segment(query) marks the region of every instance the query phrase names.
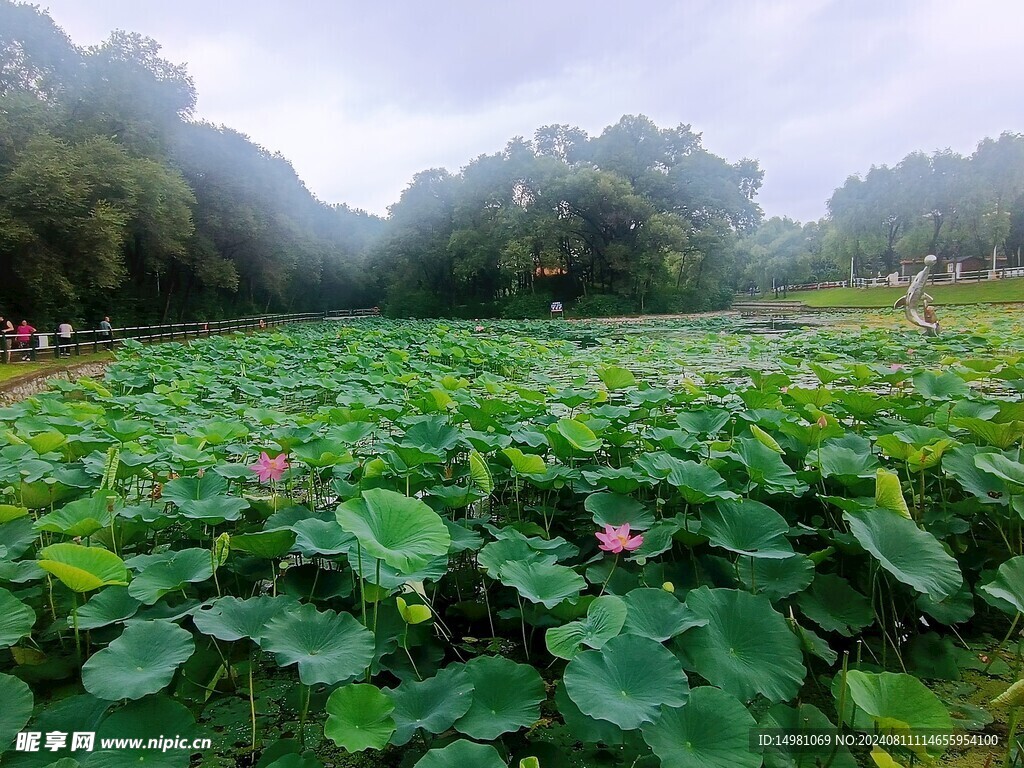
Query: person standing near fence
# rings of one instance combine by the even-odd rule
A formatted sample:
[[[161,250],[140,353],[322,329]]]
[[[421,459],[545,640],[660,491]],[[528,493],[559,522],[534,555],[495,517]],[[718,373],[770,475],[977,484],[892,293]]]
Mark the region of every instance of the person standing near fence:
[[[70,357],[72,353],[71,350],[73,342],[74,329],[70,323],[65,321],[58,325],[57,332],[55,336],[56,354],[58,357],[65,356]]]
[[[4,356],[4,362],[10,362],[10,352],[15,332],[15,329],[11,321],[0,315],[0,351]]]
[[[100,322],[98,334],[101,342],[105,343],[108,349],[113,350],[113,328],[111,324],[109,316],[104,316],[103,320]]]
[[[32,335],[36,333],[36,329],[29,324],[27,320],[22,320],[16,330],[15,341],[15,347],[22,351],[22,361],[27,361],[30,357],[29,351],[32,339]]]

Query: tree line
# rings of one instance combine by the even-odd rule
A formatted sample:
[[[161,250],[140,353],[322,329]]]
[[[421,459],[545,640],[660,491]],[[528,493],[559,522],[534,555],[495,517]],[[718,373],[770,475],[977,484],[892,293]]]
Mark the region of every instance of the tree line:
[[[828,217],[804,224],[783,218],[771,218],[737,243],[737,280],[740,290],[753,283],[766,291],[774,281],[793,284],[846,279],[852,273],[857,277],[872,277],[897,271],[910,272],[926,253],[939,256],[939,270],[945,270],[951,263],[972,257],[990,266],[994,254],[996,266],[1024,267],[1024,134],[1005,132],[997,138],[984,138],[969,157],[948,150],[912,153],[893,166],[873,166],[866,174],[851,176],[828,200]]]
[[[531,137],[514,137],[498,152],[478,156],[457,172],[436,168],[417,173],[384,218],[321,201],[306,188],[287,159],[259,146],[237,131],[193,119],[197,93],[185,67],[165,61],[155,40],[118,30],[98,46],[77,47],[46,13],[34,6],[0,0],[0,314],[44,325],[61,320],[89,324],[108,314],[123,324],[377,306],[394,316],[544,316],[550,301],[565,301],[577,314],[694,311],[726,307],[736,290],[847,277],[891,272],[902,259],[934,252],[944,259],[996,253],[1018,265],[1024,237],[1024,138],[1014,133],[983,141],[973,155],[913,153],[892,168],[881,166],[849,179],[830,197],[826,218],[804,224],[780,217],[765,220],[756,199],[764,175],[755,160],[728,161],[709,152],[689,125],[662,128],[642,115],[626,115],[594,137],[573,125],[542,125]]]

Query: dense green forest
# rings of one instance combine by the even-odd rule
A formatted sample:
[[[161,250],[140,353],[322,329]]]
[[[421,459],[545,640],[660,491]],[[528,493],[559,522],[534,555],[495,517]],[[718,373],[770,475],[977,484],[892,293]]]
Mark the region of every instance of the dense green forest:
[[[764,221],[756,197],[764,175],[755,160],[727,161],[709,152],[689,125],[663,129],[644,116],[625,116],[595,137],[567,124],[540,127],[531,138],[513,137],[501,151],[475,158],[457,173],[431,168],[415,175],[385,219],[319,200],[305,187],[286,158],[260,147],[235,130],[194,120],[196,89],[185,68],[162,59],[157,41],[117,30],[102,45],[81,48],[35,6],[0,1],[0,313],[44,325],[63,317],[86,325],[109,313],[121,322],[216,318],[242,314],[382,306],[390,315],[537,316],[552,299],[571,303],[576,314],[689,311],[726,307],[736,289],[846,277],[852,263],[861,276],[892,271],[901,258],[935,251],[941,258],[998,253],[1019,264],[1024,237],[1024,136],[1009,134],[983,141],[972,156],[913,153],[892,168],[881,166],[849,179],[829,200],[829,217],[805,224],[777,218]]]

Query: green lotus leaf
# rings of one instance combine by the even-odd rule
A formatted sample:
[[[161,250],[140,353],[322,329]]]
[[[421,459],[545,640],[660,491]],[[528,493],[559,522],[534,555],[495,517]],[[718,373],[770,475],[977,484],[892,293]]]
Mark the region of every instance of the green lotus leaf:
[[[1006,482],[992,474],[977,467],[975,463],[976,456],[986,453],[994,453],[996,449],[980,447],[968,444],[959,446],[945,454],[942,461],[943,471],[958,481],[965,491],[971,494],[982,504],[1005,505],[1009,502],[1010,493]]]
[[[550,427],[549,431],[561,436],[573,449],[586,453],[594,453],[601,448],[602,442],[588,426],[574,419],[562,418]]]
[[[821,746],[809,743],[803,746],[775,745],[766,747],[764,751],[764,768],[799,768],[806,766],[830,765],[836,768],[858,768],[858,763],[846,746],[841,746],[834,750],[831,745]],[[808,731],[833,731],[836,727],[815,705],[803,704],[795,707],[784,704],[776,704],[763,714],[758,724],[759,729],[778,730],[792,734]]]
[[[879,465],[877,457],[871,450],[870,442],[861,436],[851,434],[823,443],[818,451],[810,455],[818,465],[823,478],[835,477],[845,485],[852,485],[863,479],[873,477]]]
[[[694,627],[706,625],[707,620],[696,617],[675,597],[663,589],[655,588],[632,589],[623,598],[627,611],[623,629],[624,634],[631,634],[649,638],[662,643]]]
[[[626,620],[627,604],[618,597],[607,595],[598,597],[590,604],[585,619],[571,622],[561,626],[548,628],[545,635],[545,641],[548,651],[557,658],[572,659],[577,655],[581,645],[596,649],[600,648],[621,631]],[[651,590],[665,593],[661,590]]]
[[[116,738],[140,739],[142,744],[147,744],[149,739],[159,734],[174,735],[183,738],[192,739],[201,735],[189,710],[179,702],[161,694],[128,703],[125,707],[113,712],[102,721],[96,729],[97,751],[88,756],[87,768],[124,768],[128,765],[158,768],[188,768],[191,756],[188,750],[172,750],[165,752],[153,749],[130,750],[125,748],[114,750],[100,750],[101,740]]]
[[[826,631],[836,632],[847,637],[872,624],[874,620],[874,616],[869,599],[857,591],[843,578],[832,574],[820,573],[815,576],[810,589],[798,596],[797,603],[802,613]]]
[[[764,595],[774,602],[802,591],[810,585],[814,576],[814,564],[809,557],[799,554],[794,555],[784,559],[752,558],[740,558],[737,562],[737,571],[744,586],[753,593]]]
[[[87,547],[70,543],[59,543],[43,548],[39,553],[38,566],[55,576],[66,586],[76,592],[85,592],[112,585],[124,586],[128,584],[128,574],[123,560],[112,552],[98,547]]]
[[[308,558],[316,555],[331,556],[348,552],[354,548],[355,537],[340,527],[335,520],[326,521],[313,518],[307,518],[294,523],[291,527],[296,535],[295,550]]]
[[[394,705],[389,697],[373,684],[350,684],[333,691],[327,700],[326,709],[328,717],[324,726],[324,735],[349,752],[357,752],[369,749],[383,749],[395,731],[395,722],[391,715]]]
[[[319,612],[313,605],[305,604],[298,607],[290,607],[267,622],[259,643],[264,650],[275,654],[279,666],[298,664],[300,682],[306,685],[348,682],[363,674],[373,659],[374,640],[372,634],[349,614],[339,614],[332,611]]]
[[[121,635],[86,661],[82,668],[82,680],[84,688],[96,697],[110,701],[125,699],[138,699],[161,690],[169,684],[175,672],[196,650],[191,633],[171,623],[163,621],[130,624]]]
[[[23,637],[29,635],[36,620],[36,615],[30,607],[16,598],[11,592],[4,588],[0,587],[0,649],[16,644]]]
[[[983,471],[994,476],[1008,484],[1015,493],[1024,493],[1024,464],[997,453],[978,453],[975,457],[975,465]]]
[[[0,710],[0,754],[8,748],[30,719],[33,707],[33,695],[28,685],[14,676],[0,673],[0,701],[3,701],[3,706]]]
[[[683,429],[693,434],[713,437],[718,434],[729,421],[731,414],[726,409],[708,408],[685,411],[676,416],[676,423]]]
[[[925,594],[918,594],[917,604],[920,609],[940,623],[948,625],[963,623],[968,621],[975,615],[974,600],[974,595],[966,582],[957,593],[941,601],[934,601]]]
[[[1003,423],[996,423],[988,419],[965,417],[951,419],[951,425],[966,429],[974,436],[979,438],[987,444],[1002,450],[1008,450],[1024,437],[1024,421],[1010,421]]]
[[[915,388],[921,395],[930,400],[947,400],[966,397],[970,394],[970,389],[964,380],[952,372],[945,372],[937,374],[930,371],[923,371],[914,375],[912,380]]]
[[[336,513],[339,524],[357,538],[364,554],[381,560],[400,572],[411,573],[424,567],[432,560],[446,555],[451,542],[450,536],[441,517],[422,501],[385,489],[372,489],[363,492],[362,497],[348,501],[338,507]]]
[[[785,519],[772,508],[762,503],[748,499],[732,501],[717,501],[713,508],[702,511],[700,532],[709,539],[711,544],[736,553],[752,557],[782,559],[791,557],[793,553],[792,546],[785,537],[790,528]]]
[[[25,507],[6,504],[0,504],[0,525],[7,523],[20,518],[26,517],[29,513],[29,508]]]
[[[507,768],[506,764],[497,751],[493,746],[480,744],[460,739],[442,748],[429,750],[412,768],[480,768]]]
[[[521,596],[532,602],[542,604],[548,608],[552,608],[563,600],[575,597],[587,586],[585,579],[570,568],[565,566],[531,562],[506,562],[499,570],[499,578],[503,584],[515,588]]]
[[[59,431],[53,430],[48,430],[25,438],[25,442],[38,454],[41,456],[55,450],[63,445],[67,442],[67,437]]]
[[[462,665],[448,665],[433,677],[421,681],[407,680],[396,688],[385,692],[395,705],[392,715],[397,729],[391,743],[401,746],[409,742],[418,728],[432,734],[443,733],[468,712],[473,700],[473,684]]]
[[[267,530],[252,533],[232,535],[230,539],[230,549],[244,552],[263,559],[274,559],[279,558],[288,553],[296,541],[296,532],[289,530]]]
[[[743,704],[727,692],[711,686],[703,686],[692,690],[685,706],[678,708],[667,707],[661,710],[656,719],[643,725],[642,732],[644,740],[661,760],[662,766],[677,768],[759,768],[762,763],[760,748],[751,749],[749,733],[756,723]]]
[[[147,605],[153,605],[166,594],[184,589],[187,584],[205,581],[213,577],[212,551],[199,548],[191,548],[174,552],[168,559],[152,562],[144,566],[134,578],[128,589],[129,595]]]
[[[684,461],[674,460],[661,463],[669,469],[664,479],[676,489],[686,504],[702,504],[711,501],[737,499],[738,495],[729,490],[723,478],[713,468],[688,460]]]
[[[317,438],[291,447],[291,452],[297,459],[312,467],[323,468],[351,461],[353,456],[346,450],[346,445],[338,441],[326,438]]]
[[[628,370],[619,366],[611,365],[596,369],[598,378],[603,382],[608,390],[613,391],[626,389],[637,384],[634,374]]]
[[[484,544],[478,555],[478,563],[491,578],[498,578],[501,569],[505,564],[515,562],[528,562],[551,565],[557,561],[557,554],[541,552],[533,548],[523,539],[502,539]]]
[[[518,448],[511,447],[502,449],[502,452],[508,459],[516,473],[520,475],[543,474],[547,468],[545,463],[543,457],[535,454],[527,454]]]
[[[879,468],[876,473],[875,506],[894,512],[908,519],[912,519],[906,500],[904,496],[898,474]]]
[[[241,512],[249,507],[249,502],[239,497],[227,495],[228,485],[226,480],[215,472],[207,472],[201,477],[181,477],[166,483],[163,488],[162,498],[174,504],[183,516],[211,524],[216,524],[239,519]]]
[[[611,745],[622,745],[627,734],[611,721],[596,719],[584,714],[570,698],[565,688],[564,681],[559,681],[556,686],[554,700],[555,705],[567,728],[574,738],[582,742],[595,744],[600,743]]]
[[[130,596],[126,587],[118,586],[111,586],[103,589],[90,598],[77,612],[77,618],[78,628],[84,630],[98,629],[109,625],[126,621],[134,616],[142,605],[139,601]]]
[[[430,416],[421,419],[411,426],[406,432],[402,442],[408,445],[415,446],[427,451],[437,451],[446,452],[456,447],[459,439],[459,430],[448,424],[446,418],[438,416]]]
[[[748,489],[761,488],[769,494],[785,493],[800,496],[807,490],[807,486],[798,479],[795,472],[783,461],[780,455],[755,439],[742,437],[737,439],[737,457],[745,468],[749,477]]]
[[[955,593],[964,581],[956,560],[948,554],[934,536],[918,527],[914,522],[888,510],[846,511],[843,516],[857,541],[880,562],[883,568],[904,583],[936,600],[941,600]]]
[[[904,732],[908,729],[932,729],[942,732],[949,732],[952,728],[952,722],[948,711],[939,698],[914,676],[901,673],[870,673],[851,669],[846,676],[847,690],[843,715],[843,721],[860,729],[871,730],[877,729],[883,732]],[[838,699],[842,676],[836,675],[833,686],[833,694]],[[933,755],[941,754],[945,748],[940,746],[930,747],[926,750]]]
[[[470,708],[454,725],[456,730],[476,739],[491,740],[503,734],[533,725],[540,717],[540,704],[545,698],[544,684],[538,672],[532,666],[516,663],[503,657],[477,657],[467,663],[464,668],[473,685],[473,698]]]
[[[791,699],[797,694],[806,674],[799,641],[766,597],[733,590],[702,587],[688,593],[686,605],[697,617],[708,620],[707,626],[697,627],[680,636],[675,642],[681,650],[684,667],[696,672],[713,684],[747,702],[759,694],[774,702]]]
[[[229,642],[248,639],[258,642],[263,636],[270,621],[284,612],[297,606],[296,600],[287,596],[262,596],[244,599],[228,596],[216,599],[210,604],[202,607],[193,614],[193,620],[198,630],[204,634]]]
[[[478,452],[474,450],[469,453],[469,463],[470,477],[474,487],[482,494],[486,497],[493,493],[494,489],[494,482],[492,473],[484,457]]]
[[[655,522],[653,514],[641,503],[631,497],[613,493],[595,493],[588,496],[584,503],[584,507],[587,511],[592,513],[595,524],[599,526],[610,525],[616,527],[628,523],[631,529],[641,531],[649,529]]]
[[[678,660],[664,646],[648,638],[635,635],[620,635],[611,639],[599,650],[584,651],[569,662],[563,675],[568,695],[583,714],[597,719],[610,721],[624,730],[632,730],[654,720],[661,708],[680,706],[688,701],[689,689],[687,678]]]
[[[37,520],[35,526],[37,530],[58,533],[74,537],[88,537],[110,525],[114,505],[118,497],[112,491],[100,490],[90,497],[71,502]]]
[[[1010,604],[1018,612],[1024,613],[1024,555],[1009,559],[1000,565],[994,578],[979,587],[980,591],[992,597]]]

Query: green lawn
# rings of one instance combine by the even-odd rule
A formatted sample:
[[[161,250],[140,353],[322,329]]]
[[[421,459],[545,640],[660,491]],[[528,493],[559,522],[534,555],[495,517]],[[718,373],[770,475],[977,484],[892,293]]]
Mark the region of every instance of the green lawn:
[[[114,355],[110,351],[65,358],[59,360],[47,359],[35,362],[24,362],[0,363],[0,384],[31,374],[58,371],[82,363],[102,362],[114,359]]]
[[[835,308],[847,307],[860,308],[872,308],[891,307],[895,301],[906,293],[906,287],[898,288],[879,287],[862,289],[854,288],[841,288],[790,292],[786,298],[790,301],[800,301],[812,307]],[[938,304],[970,304],[994,302],[1024,302],[1024,278],[1011,279],[973,283],[961,283],[954,285],[938,285],[929,287],[928,292]],[[766,300],[775,300],[772,296]]]

